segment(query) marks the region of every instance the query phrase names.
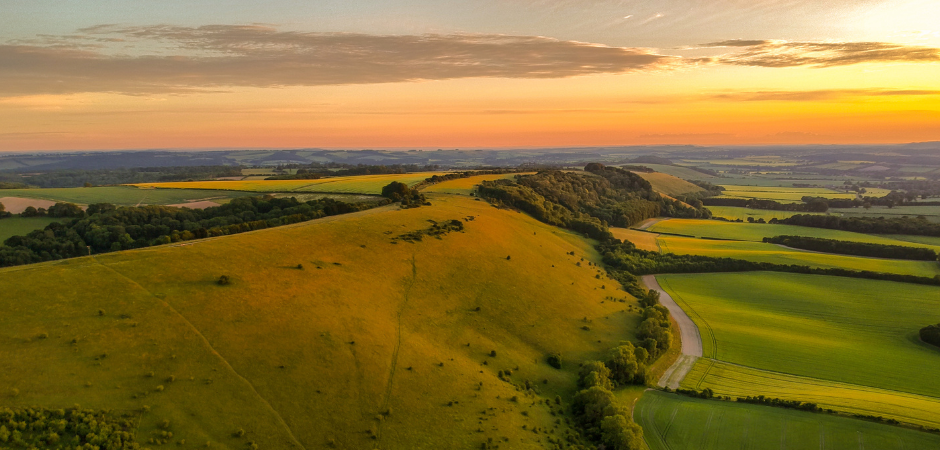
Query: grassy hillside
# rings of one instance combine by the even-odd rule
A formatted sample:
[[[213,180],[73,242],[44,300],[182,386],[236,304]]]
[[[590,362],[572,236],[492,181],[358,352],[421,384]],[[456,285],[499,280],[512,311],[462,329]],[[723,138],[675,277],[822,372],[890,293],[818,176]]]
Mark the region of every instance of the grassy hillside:
[[[644,429],[647,442],[652,450],[746,449],[890,449],[937,448],[940,444],[940,436],[884,425],[838,417],[755,405],[702,400],[657,392],[648,392],[638,404],[634,416]]]
[[[654,251],[659,252],[660,248],[657,239],[660,235],[653,233],[624,228],[611,227],[610,230],[615,238],[632,242],[637,248],[648,251]]]
[[[740,259],[757,262],[765,262],[788,265],[792,264],[826,268],[842,268],[860,271],[869,271],[929,277],[940,275],[940,263],[933,261],[893,260],[818,253],[786,248],[775,244],[745,241],[732,241],[690,238],[674,236],[661,235],[657,240],[658,246],[663,252]]]
[[[813,237],[858,242],[918,247],[926,247],[940,250],[940,246],[935,246],[874,235],[835,230],[779,224],[734,223],[712,220],[690,219],[669,219],[657,223],[648,228],[649,231],[730,240],[755,241],[760,242],[763,238],[784,235],[806,236]]]
[[[640,315],[625,310],[635,302],[610,302],[608,296],[626,297],[590,263],[600,261],[591,244],[576,235],[464,196],[432,196],[433,206],[404,210],[387,207],[307,223],[201,241],[0,270],[0,384],[5,405],[71,406],[139,412],[141,441],[158,432],[161,421],[170,420],[174,441],[186,439],[185,448],[212,442],[214,448],[243,448],[250,439],[263,448],[374,448],[478,448],[490,438],[508,448],[541,448],[550,436],[564,434],[568,426],[556,422],[554,398],[574,393],[577,362],[602,357],[611,346],[631,337]],[[394,238],[454,219],[462,221],[465,230],[412,243]],[[552,369],[544,359],[551,352],[562,354],[563,370]],[[223,274],[232,280],[226,287],[215,283]],[[498,377],[500,371],[512,371],[506,382]],[[232,436],[237,429],[245,429],[245,437]],[[527,380],[533,391],[518,390]]]
[[[371,175],[366,175],[305,180],[255,180],[178,182],[137,184],[138,187],[169,189],[211,189],[253,192],[257,193],[272,192],[328,192],[360,194],[380,194],[383,187],[393,181],[398,181],[410,185],[414,185],[433,175],[442,175],[447,172],[422,172],[418,173]]]
[[[704,356],[727,362],[771,371],[936,397],[940,397],[940,384],[934,383],[932,374],[940,372],[940,355],[936,348],[919,341],[916,332],[926,324],[940,323],[940,288],[881,281],[767,272],[728,274],[669,275],[657,277],[660,283],[690,315],[702,332]]]
[[[19,235],[24,235],[34,230],[41,229],[49,224],[59,219],[44,217],[32,217],[26,218],[15,216],[0,220],[0,243],[12,236]]]
[[[655,173],[634,172],[645,180],[649,181],[655,191],[671,196],[691,193],[703,191],[701,187],[677,177],[665,173],[653,172]]]

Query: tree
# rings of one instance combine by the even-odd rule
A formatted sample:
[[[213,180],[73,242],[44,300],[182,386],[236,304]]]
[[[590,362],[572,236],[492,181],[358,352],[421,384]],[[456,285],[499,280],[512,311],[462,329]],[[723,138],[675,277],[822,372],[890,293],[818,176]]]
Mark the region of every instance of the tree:
[[[613,385],[610,379],[611,371],[603,362],[597,361],[589,361],[584,363],[579,372],[579,387],[585,388],[600,387],[609,390],[613,389]]]
[[[590,429],[599,426],[604,417],[606,417],[611,410],[616,408],[614,404],[614,394],[609,390],[595,386],[578,392],[573,399],[572,404],[572,410],[574,414],[585,427]]]
[[[613,450],[639,450],[644,448],[643,431],[641,427],[623,415],[615,414],[604,418],[601,423],[601,439],[606,447]]]
[[[636,358],[635,348],[633,344],[627,342],[627,344],[619,346],[611,350],[607,364],[610,369],[611,374],[611,378],[619,384],[628,384],[633,382],[639,368],[639,365]]]
[[[396,181],[394,181],[382,188],[382,196],[393,200],[398,201],[411,196],[411,188],[406,184]]]

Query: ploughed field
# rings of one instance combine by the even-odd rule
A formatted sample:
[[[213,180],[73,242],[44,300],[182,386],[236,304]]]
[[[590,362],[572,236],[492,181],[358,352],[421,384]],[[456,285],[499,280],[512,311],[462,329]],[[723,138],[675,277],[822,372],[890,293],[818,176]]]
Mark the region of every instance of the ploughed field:
[[[854,419],[751,404],[711,401],[658,392],[647,392],[638,403],[634,412],[634,418],[644,429],[646,440],[651,450],[756,449],[776,450],[781,449],[872,449],[887,450],[940,448],[940,436]]]
[[[940,425],[940,386],[934,381],[940,365],[937,349],[918,340],[918,330],[927,324],[940,322],[940,288],[875,280],[768,272],[723,274],[666,275],[657,277],[660,283],[694,320],[702,335],[704,357],[682,383],[683,387],[699,389],[711,388],[719,395],[762,395],[804,401],[817,401],[829,405],[847,404],[855,409],[919,424]],[[831,387],[820,389],[819,383],[838,383],[838,389],[857,391],[852,395],[835,394]],[[915,405],[924,415],[902,410],[903,405]],[[822,401],[818,398],[828,392],[836,400]]]
[[[204,240],[0,270],[0,383],[4,405],[110,409],[138,416],[138,442],[172,433],[170,443],[240,449],[252,441],[262,448],[478,448],[490,439],[506,448],[540,448],[565,434],[569,427],[551,413],[569,405],[554,405],[555,395],[568,399],[576,390],[577,362],[603,358],[609,348],[631,338],[640,319],[635,302],[600,272],[592,243],[575,234],[540,223],[522,213],[498,209],[468,196],[430,195],[432,206],[403,210],[391,206],[294,225]],[[455,219],[464,229],[416,240],[416,234]],[[546,364],[547,354],[562,354],[561,371]],[[627,299],[627,303],[609,301],[610,294]],[[231,280],[227,286],[216,283],[223,274]]]

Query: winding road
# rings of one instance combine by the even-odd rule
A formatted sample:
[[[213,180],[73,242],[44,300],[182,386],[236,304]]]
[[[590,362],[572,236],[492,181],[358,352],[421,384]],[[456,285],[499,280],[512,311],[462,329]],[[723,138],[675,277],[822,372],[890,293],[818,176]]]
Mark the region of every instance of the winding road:
[[[650,289],[657,291],[660,295],[660,303],[667,308],[678,325],[681,338],[681,355],[673,365],[669,367],[658,382],[659,387],[678,388],[680,383],[692,368],[697,360],[704,355],[701,337],[698,327],[667,292],[662,289],[654,275],[641,276],[642,283]]]

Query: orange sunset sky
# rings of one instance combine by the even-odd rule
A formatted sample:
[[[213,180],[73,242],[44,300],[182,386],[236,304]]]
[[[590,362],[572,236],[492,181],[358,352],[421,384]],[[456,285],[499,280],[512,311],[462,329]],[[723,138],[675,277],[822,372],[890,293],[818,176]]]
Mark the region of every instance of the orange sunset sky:
[[[678,0],[653,1],[592,0],[399,0],[378,2],[300,1],[241,2],[19,1],[5,1],[0,19],[0,151],[95,149],[308,147],[345,148],[416,148],[533,147],[653,144],[724,144],[881,143],[940,140],[940,1]]]

